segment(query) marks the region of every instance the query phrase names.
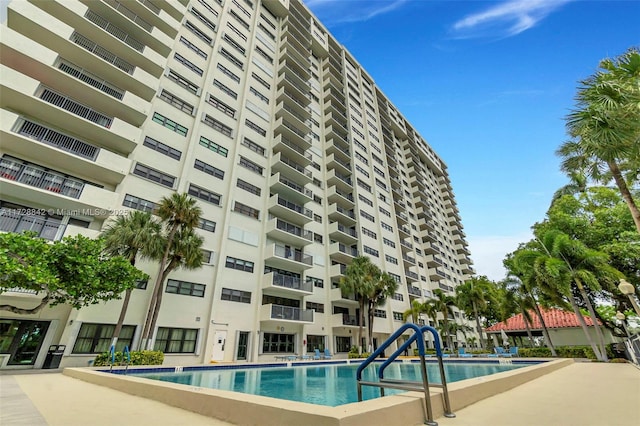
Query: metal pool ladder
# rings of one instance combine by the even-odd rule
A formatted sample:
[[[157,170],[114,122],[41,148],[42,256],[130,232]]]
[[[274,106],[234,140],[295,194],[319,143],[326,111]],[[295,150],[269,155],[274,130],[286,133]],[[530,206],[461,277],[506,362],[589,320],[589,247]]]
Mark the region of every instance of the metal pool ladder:
[[[357,368],[357,386],[358,400],[362,402],[362,386],[380,387],[380,395],[384,397],[384,388],[391,388],[410,391],[422,391],[425,395],[423,408],[425,415],[425,425],[436,426],[438,422],[434,422],[429,387],[443,388],[444,416],[451,418],[456,416],[451,410],[445,374],[439,335],[434,328],[426,325],[420,327],[415,324],[409,323],[403,325],[393,334]],[[384,379],[384,370],[414,342],[417,344],[421,369],[422,381],[415,381],[396,379]],[[362,371],[381,354],[409,328],[414,331],[410,338],[403,343],[395,352],[382,363],[378,373],[379,381],[362,381]],[[438,384],[429,384],[427,372],[424,337],[424,332],[429,332],[433,335],[442,383]]]
[[[125,346],[123,352],[123,360],[125,363],[125,373],[123,374],[126,374],[131,360],[131,356],[130,351],[128,346]],[[113,344],[110,348],[110,373],[113,369],[113,367],[115,363],[115,347]]]

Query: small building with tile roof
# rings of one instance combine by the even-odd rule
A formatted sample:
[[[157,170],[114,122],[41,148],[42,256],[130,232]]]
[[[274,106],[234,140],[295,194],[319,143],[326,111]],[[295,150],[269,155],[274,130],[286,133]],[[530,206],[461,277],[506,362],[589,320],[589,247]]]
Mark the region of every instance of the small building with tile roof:
[[[588,341],[574,312],[554,308],[546,309],[541,307],[540,309],[551,339],[554,346],[568,346],[589,345]],[[512,346],[529,346],[528,342],[527,325],[521,312],[502,322],[493,325],[485,329],[487,336],[502,347],[502,330],[506,333]],[[542,326],[538,317],[533,310],[529,310],[531,321],[528,325],[532,336],[542,344],[543,340]],[[596,335],[592,319],[588,316],[583,316],[592,338],[596,341]],[[601,327],[606,343],[612,343],[617,341],[608,329]]]

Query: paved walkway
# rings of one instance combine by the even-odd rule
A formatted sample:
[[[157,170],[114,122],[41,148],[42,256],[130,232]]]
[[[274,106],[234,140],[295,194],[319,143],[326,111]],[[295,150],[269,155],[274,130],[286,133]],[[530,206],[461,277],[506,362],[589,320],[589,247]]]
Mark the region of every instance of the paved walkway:
[[[457,412],[455,419],[437,418],[440,426],[635,426],[640,425],[640,369],[628,364],[576,363],[504,393],[484,400]],[[224,422],[149,400],[70,378],[59,373],[49,374],[30,374],[0,375],[0,425],[57,426],[133,426],[143,425],[166,426],[231,426]]]

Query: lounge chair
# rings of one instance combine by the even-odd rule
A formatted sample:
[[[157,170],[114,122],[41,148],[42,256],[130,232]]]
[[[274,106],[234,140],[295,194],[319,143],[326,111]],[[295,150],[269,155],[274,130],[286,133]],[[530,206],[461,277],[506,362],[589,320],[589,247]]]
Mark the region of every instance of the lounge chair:
[[[313,359],[315,360],[319,360],[321,359],[321,355],[319,349],[315,349],[314,352],[314,354]]]
[[[500,346],[494,348],[495,354],[495,356],[500,357],[511,357],[512,355],[511,353],[507,352],[506,352],[504,348]]]
[[[324,351],[324,355],[323,358],[326,359],[332,359],[332,355],[327,347]]]
[[[519,355],[518,347],[517,346],[514,346],[510,347],[509,353],[513,356],[518,357]]]
[[[458,349],[458,356],[466,358],[473,357],[473,354],[466,353],[465,348],[461,347],[459,348]]]
[[[311,358],[311,356],[306,354],[304,354],[297,357],[297,358],[304,361],[305,360],[310,360]]]

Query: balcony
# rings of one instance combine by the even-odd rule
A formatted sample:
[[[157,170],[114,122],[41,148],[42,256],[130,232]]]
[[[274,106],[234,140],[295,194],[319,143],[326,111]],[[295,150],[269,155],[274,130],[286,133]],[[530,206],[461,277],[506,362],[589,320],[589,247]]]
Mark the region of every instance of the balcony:
[[[325,143],[326,151],[328,155],[332,154],[336,157],[340,158],[344,163],[349,162],[351,158],[351,154],[348,145],[346,141],[341,141],[338,139],[327,138],[326,145]]]
[[[340,243],[336,242],[329,245],[329,253],[331,258],[339,262],[344,263],[350,263],[354,258],[358,256],[358,251],[356,248],[347,246],[347,245]]]
[[[281,18],[287,15],[289,8],[289,0],[272,0],[264,2],[264,7],[270,11],[274,15]]]
[[[415,266],[416,264],[416,259],[403,253],[402,258],[405,264],[409,265],[410,266]]]
[[[443,260],[438,257],[434,255],[429,255],[427,258],[427,264],[429,267],[433,267],[435,268],[443,265]]]
[[[438,281],[443,279],[446,278],[446,273],[441,270],[437,268],[430,268],[429,271],[429,278],[433,281]]]
[[[353,190],[353,182],[350,175],[343,175],[333,169],[328,171],[326,181],[328,185],[334,186],[344,192],[348,192]]]
[[[306,152],[304,148],[282,135],[276,135],[273,140],[273,150],[278,153],[282,153],[291,159],[304,166],[309,166],[312,162],[312,153]]]
[[[341,277],[343,277],[347,267],[347,265],[338,263],[337,263],[330,266],[330,276],[332,281],[337,282],[338,282]]]
[[[313,200],[313,192],[279,173],[277,173],[269,177],[269,186],[273,192],[280,194],[284,197],[298,204],[304,204]]]
[[[104,218],[109,217],[109,209],[114,206],[116,194],[73,177],[67,176],[61,173],[48,170],[34,164],[26,163],[4,156],[0,162],[0,178],[2,182],[2,192],[4,196],[11,197],[36,205],[44,205],[56,209],[88,211],[92,213],[86,215]]]
[[[435,254],[440,253],[440,248],[437,244],[433,243],[429,243],[425,245],[423,249],[426,255],[427,254]]]
[[[287,222],[278,218],[273,218],[267,222],[266,228],[266,232],[269,237],[278,241],[296,246],[302,246],[310,244],[313,242],[313,232],[305,230],[303,228]]]
[[[343,159],[339,158],[333,153],[332,153],[327,156],[327,167],[330,169],[335,169],[339,173],[343,175],[347,175],[351,174],[351,166],[350,162],[344,161]]]
[[[328,208],[328,216],[330,220],[334,221],[338,221],[347,225],[352,226],[356,224],[356,220],[355,215],[353,209],[348,210],[344,208],[337,204],[330,204]]]
[[[275,122],[274,129],[277,134],[280,134],[305,150],[311,146],[312,141],[310,136],[307,131],[304,131],[297,127],[289,121],[282,117],[278,117]]]
[[[281,274],[274,272],[270,272],[262,276],[262,289],[269,292],[271,294],[284,297],[301,296],[311,295],[313,292],[313,283],[304,281],[300,278]]]
[[[419,280],[419,275],[416,273],[407,269],[406,271],[405,269],[405,277],[406,277],[408,282],[418,282]]]
[[[328,230],[329,236],[333,239],[350,245],[358,243],[358,235],[356,230],[348,227],[338,222],[334,222],[329,225]]]
[[[354,203],[354,199],[352,194],[348,192],[342,191],[334,186],[329,186],[327,194],[327,198],[330,203],[334,203],[346,209],[353,209],[355,204]]]
[[[307,170],[303,165],[297,163],[293,160],[288,158],[285,154],[278,152],[270,159],[272,173],[277,172],[281,173],[291,179],[303,185],[312,182],[313,179],[311,171]]]
[[[274,243],[266,247],[265,252],[265,262],[271,266],[281,269],[299,273],[304,271],[313,267],[313,256],[306,254],[300,249],[288,247],[284,245]]]
[[[306,323],[314,323],[314,310],[304,310],[300,308],[271,304],[261,305],[261,310],[260,321],[267,321],[289,322]]]
[[[354,327],[359,328],[359,323],[358,319],[356,315],[345,314],[341,313],[331,315],[331,324],[333,328],[342,327]]]
[[[342,304],[346,304],[352,306],[358,306],[358,301],[355,296],[356,295],[351,294],[347,295],[339,287],[331,288],[330,298],[332,302],[339,302]],[[335,266],[341,266],[339,265],[332,265]]]
[[[295,203],[286,199],[280,195],[277,194],[270,197],[268,207],[269,212],[281,218],[293,223],[301,225],[307,224],[313,220],[313,212],[309,209]]]
[[[416,297],[420,297],[422,296],[420,288],[410,285],[408,285],[407,288],[409,296]]]
[[[458,254],[462,254],[469,255],[471,254],[470,251],[466,245],[460,244],[458,244],[454,246],[454,248]]]

